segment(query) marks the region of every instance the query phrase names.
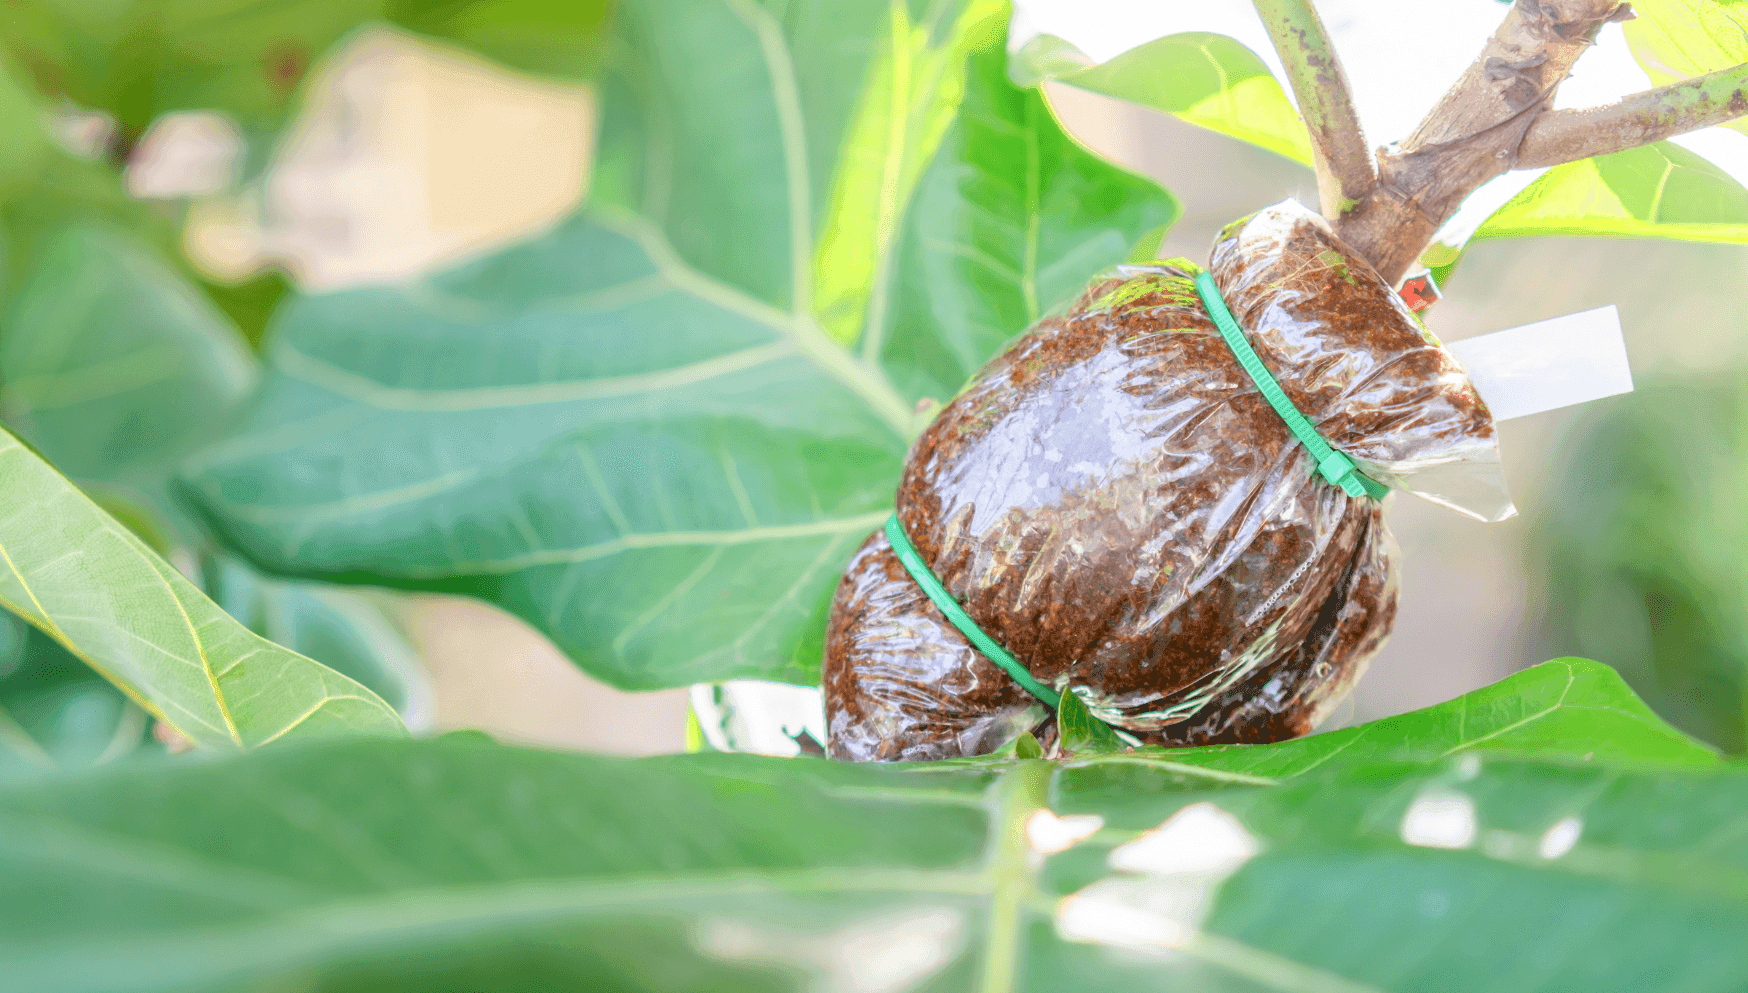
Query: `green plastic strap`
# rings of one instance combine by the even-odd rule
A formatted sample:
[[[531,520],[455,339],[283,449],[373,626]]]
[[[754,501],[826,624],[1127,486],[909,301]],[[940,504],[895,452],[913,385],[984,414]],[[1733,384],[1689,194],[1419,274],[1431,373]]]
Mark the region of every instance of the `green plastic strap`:
[[[1316,463],[1317,470],[1328,481],[1338,486],[1350,497],[1381,499],[1389,489],[1361,473],[1350,457],[1332,448],[1318,433],[1313,425],[1291,402],[1250,344],[1226,305],[1210,273],[1203,271],[1197,275],[1195,282],[1200,297],[1226,343],[1267,400],[1297,438],[1306,446]]]
[[[1060,694],[1041,683],[1009,652],[983,631],[947,591],[908,539],[896,512],[886,523],[884,531],[895,553],[915,582],[948,619],[979,651],[1002,668],[1020,685],[1055,711],[1060,706]]]

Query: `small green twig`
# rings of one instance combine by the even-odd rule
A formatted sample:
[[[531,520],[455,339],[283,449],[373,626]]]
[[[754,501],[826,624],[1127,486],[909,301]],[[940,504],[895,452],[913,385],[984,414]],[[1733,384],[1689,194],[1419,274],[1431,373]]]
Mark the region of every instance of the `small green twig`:
[[[1531,168],[1555,165],[1593,156],[1621,151],[1726,122],[1748,115],[1748,63],[1628,96],[1615,103],[1599,107],[1542,112],[1527,131],[1517,153],[1515,168]]]
[[[1252,0],[1283,63],[1312,142],[1322,213],[1333,221],[1370,193],[1378,177],[1353,104],[1351,89],[1339,59],[1311,0]]]

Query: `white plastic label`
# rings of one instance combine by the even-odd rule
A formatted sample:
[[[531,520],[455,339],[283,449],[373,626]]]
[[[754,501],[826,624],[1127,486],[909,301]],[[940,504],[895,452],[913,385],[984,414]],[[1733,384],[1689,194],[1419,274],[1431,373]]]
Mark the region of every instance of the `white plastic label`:
[[[1614,304],[1603,307],[1445,344],[1458,359],[1497,422],[1632,391],[1633,385],[1618,313]]]

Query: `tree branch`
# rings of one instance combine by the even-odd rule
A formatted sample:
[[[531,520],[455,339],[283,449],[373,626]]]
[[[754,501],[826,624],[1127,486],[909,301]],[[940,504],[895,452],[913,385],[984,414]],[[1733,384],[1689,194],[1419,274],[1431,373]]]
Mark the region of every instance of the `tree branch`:
[[[1516,155],[1515,169],[1552,166],[1584,158],[1626,150],[1748,115],[1748,63],[1632,95],[1613,104],[1585,109],[1550,111],[1538,115],[1526,132]]]
[[[1379,152],[1379,180],[1370,197],[1337,219],[1337,232],[1388,280],[1396,283],[1466,196],[1483,183],[1517,165],[1519,149],[1528,130],[1553,99],[1554,93],[1604,23],[1631,16],[1631,8],[1619,0],[1517,0],[1473,64],[1406,140]]]
[[[1322,212],[1332,222],[1369,196],[1378,178],[1354,108],[1349,82],[1311,0],[1252,0],[1283,63],[1311,137]]]

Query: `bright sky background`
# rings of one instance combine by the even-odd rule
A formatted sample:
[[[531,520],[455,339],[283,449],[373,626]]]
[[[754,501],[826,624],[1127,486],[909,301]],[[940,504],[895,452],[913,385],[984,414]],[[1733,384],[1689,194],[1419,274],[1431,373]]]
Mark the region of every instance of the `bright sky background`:
[[[1508,10],[1499,0],[1319,0],[1317,5],[1350,78],[1362,126],[1371,147],[1404,138],[1472,61]],[[1261,56],[1285,83],[1278,59],[1250,0],[1017,0],[1011,43],[1017,46],[1038,33],[1057,34],[1100,62],[1154,38],[1185,31],[1211,31],[1233,36]],[[1556,97],[1556,107],[1581,107],[1605,103],[1652,85],[1634,60],[1618,23],[1604,26],[1596,47],[1582,57]],[[1491,212],[1540,174],[1528,170],[1506,174],[1474,193],[1447,226],[1440,240],[1461,240]],[[1748,135],[1728,129],[1714,128],[1673,139],[1748,184]]]

